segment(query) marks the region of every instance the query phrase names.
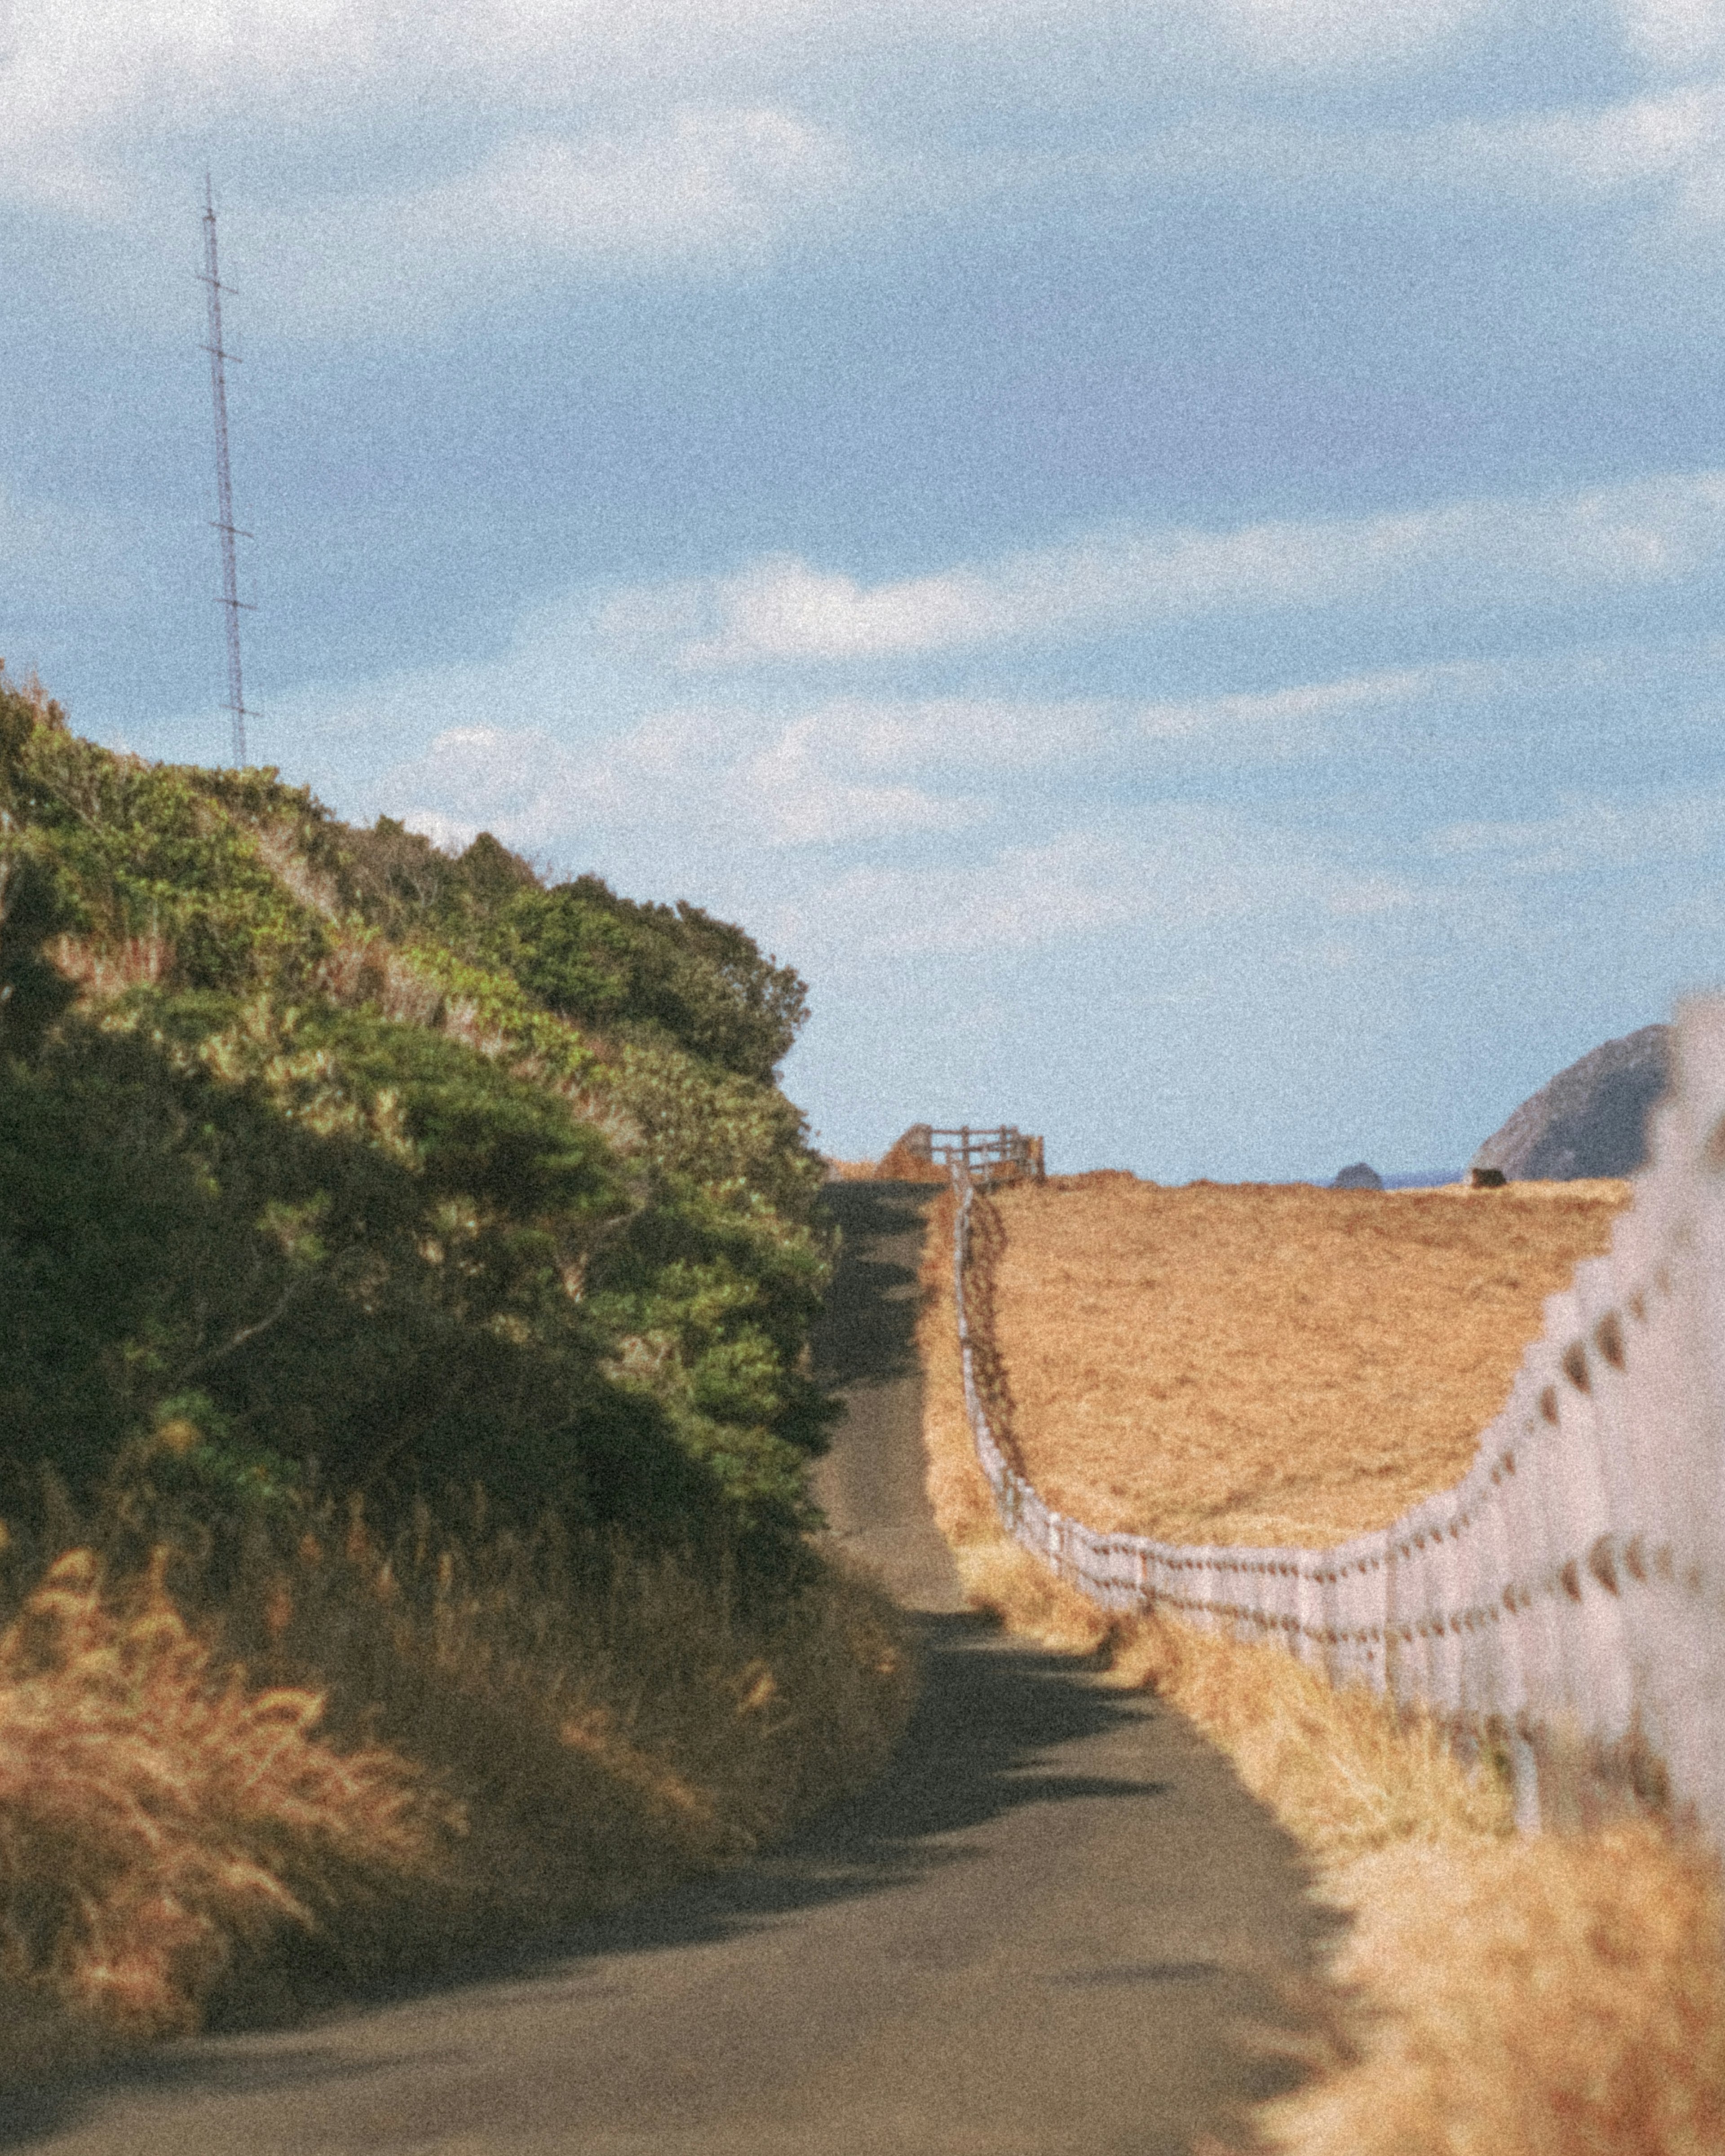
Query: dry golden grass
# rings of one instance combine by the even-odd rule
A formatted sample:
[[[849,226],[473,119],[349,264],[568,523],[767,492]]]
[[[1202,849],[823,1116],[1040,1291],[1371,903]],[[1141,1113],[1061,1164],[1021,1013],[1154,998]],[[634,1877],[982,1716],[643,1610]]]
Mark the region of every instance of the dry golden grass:
[[[0,2024],[28,2034],[0,2046],[0,2082],[95,2025],[134,2035],[193,2026],[207,2005],[228,2020],[284,2013],[377,1973],[425,1969],[492,1939],[516,1939],[737,1858],[879,1769],[908,1714],[913,1678],[901,1622],[878,1590],[830,1566],[772,1608],[742,1613],[726,1578],[622,1548],[418,1522],[386,1547],[357,1513],[325,1516],[292,1547],[261,1529],[239,1550],[183,1546],[128,1572],[118,1533],[120,1586],[104,1593],[87,1550],[60,1558],[0,1639]]]
[[[1566,1284],[1579,1258],[1604,1250],[1627,1183],[1589,1183],[1381,1193],[1283,1186],[1154,1186],[1122,1174],[1065,1178],[1004,1188],[991,1201],[999,1228],[990,1287],[1010,1437],[1026,1474],[1054,1506],[1101,1530],[1132,1530],[1174,1542],[1323,1546],[1390,1522],[1418,1498],[1457,1481],[1471,1461],[1479,1433],[1502,1405],[1525,1344],[1539,1332],[1543,1299]]]
[[[1720,1953],[1722,1908],[1717,1867],[1644,1823],[1577,1838],[1398,1844],[1358,1861],[1330,1883],[1355,1917],[1335,1970],[1349,1993],[1313,2082],[1260,2113],[1262,2137],[1290,2156],[1715,2156],[1725,2144],[1725,1962]]]
[[[1399,1842],[1501,1838],[1513,1831],[1512,1808],[1496,1777],[1465,1768],[1429,1717],[1399,1717],[1376,1693],[1362,1686],[1338,1689],[1279,1649],[1238,1642],[1153,1616],[1122,1627],[1111,1654],[1110,1675],[1115,1683],[1149,1686],[1175,1704],[1231,1755],[1241,1778],[1325,1867],[1333,1867]]]
[[[1237,1644],[1159,1617],[1113,1620],[1004,1537],[975,1458],[964,1414],[951,1287],[952,1202],[931,1208],[919,1326],[930,1496],[972,1601],[1050,1646],[1094,1655],[1107,1683],[1149,1684],[1229,1752],[1243,1781],[1299,1840],[1314,1863],[1315,1892],[1350,1920],[1327,1994],[1300,1999],[1313,2026],[1304,2087],[1257,2112],[1255,2141],[1294,2156],[1717,2156],[1725,2148],[1725,1963],[1717,1866],[1649,1822],[1584,1837],[1515,1838],[1507,1794],[1491,1775],[1466,1770],[1429,1721],[1399,1718],[1373,1692],[1335,1689],[1276,1648]],[[993,1322],[989,1220],[983,1212],[972,1324]],[[988,1337],[978,1342],[987,1383],[1000,1379]]]
[[[63,934],[49,940],[47,953],[57,969],[91,999],[99,1002],[112,999],[136,987],[154,987],[172,975],[176,956],[171,945],[159,935],[127,938],[100,945],[89,938]]]
[[[1496,1784],[1466,1772],[1430,1725],[1404,1725],[1374,1693],[1337,1691],[1280,1650],[1238,1644],[1162,1618],[1116,1619],[1059,1579],[1004,1533],[989,1487],[978,1465],[964,1409],[949,1266],[953,1201],[947,1196],[932,1207],[924,1255],[918,1342],[924,1380],[924,1428],[931,1503],[972,1601],[1054,1648],[1094,1655],[1106,1662],[1109,1681],[1127,1686],[1152,1685],[1230,1752],[1243,1779],[1322,1863],[1341,1861],[1411,1833],[1502,1835],[1512,1824],[1507,1802]],[[987,1264],[970,1296],[973,1337],[987,1327]],[[989,1241],[989,1207],[978,1204],[976,1247]],[[988,1361],[987,1338],[976,1341],[981,1362]]]
[[[966,1594],[975,1607],[993,1611],[1014,1626],[1061,1650],[1097,1653],[1113,1638],[1117,1629],[1095,1604],[1064,1584],[1004,1533],[988,1486],[978,1465],[966,1417],[952,1286],[951,1252],[955,1200],[949,1188],[929,1206],[922,1266],[917,1347],[923,1377],[923,1426],[928,1494],[937,1526],[951,1547]]]
[[[158,1568],[117,1609],[102,1596],[95,1558],[84,1550],[61,1557],[0,1639],[0,1974],[8,1987],[141,2034],[185,2030],[239,1948],[288,1926],[310,1926],[314,1902],[369,1885],[430,1876],[460,1821],[424,1770],[376,1743],[338,1752],[318,1740],[321,1699],[304,1688],[250,1689],[234,1671],[219,1671],[163,1593]]]
[[[260,1561],[225,1595],[225,1639],[251,1669],[276,1682],[316,1671],[337,1727],[368,1728],[435,1772],[465,1807],[470,1828],[449,1882],[450,1897],[487,1928],[595,1912],[695,1871],[736,1860],[882,1765],[908,1710],[912,1675],[905,1632],[885,1597],[836,1566],[816,1570],[806,1589],[770,1610],[742,1613],[727,1578],[615,1543],[567,1541],[550,1527],[531,1537],[477,1526],[456,1533],[422,1511],[417,1527],[386,1545],[372,1539],[360,1517],[301,1543],[291,1566],[267,1574]],[[461,1929],[459,1916],[440,1906],[437,1926]]]

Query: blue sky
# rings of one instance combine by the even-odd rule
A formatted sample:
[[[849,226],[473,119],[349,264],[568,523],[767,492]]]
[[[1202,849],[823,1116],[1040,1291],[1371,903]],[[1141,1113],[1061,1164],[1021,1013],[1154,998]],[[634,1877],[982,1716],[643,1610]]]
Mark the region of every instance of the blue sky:
[[[395,814],[450,843],[485,827],[542,864],[736,917],[809,979],[814,1014],[785,1076],[831,1152],[875,1152],[910,1121],[1010,1120],[1046,1133],[1054,1166],[1126,1165],[1163,1179],[1321,1177],[1362,1156],[1387,1171],[1455,1166],[1556,1068],[1725,976],[1725,0],[11,0],[0,29],[0,653],[40,675],[86,733],[154,756],[220,762],[227,742],[198,257],[203,172],[214,172],[237,365],[229,393],[244,576],[253,752],[353,818]]]

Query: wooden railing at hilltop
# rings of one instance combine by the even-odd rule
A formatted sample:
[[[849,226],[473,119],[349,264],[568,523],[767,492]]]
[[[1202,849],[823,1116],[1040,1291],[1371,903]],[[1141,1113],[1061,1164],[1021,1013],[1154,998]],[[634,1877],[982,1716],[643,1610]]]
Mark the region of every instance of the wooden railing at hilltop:
[[[924,1124],[911,1126],[893,1148],[967,1175],[973,1181],[985,1182],[1028,1175],[1040,1180],[1044,1173],[1044,1139],[1038,1136],[1027,1136],[1014,1126],[939,1127]]]
[[[959,1158],[953,1265],[967,1407],[978,1457],[1009,1531],[1063,1578],[1108,1608],[1168,1611],[1201,1627],[1281,1645],[1338,1681],[1361,1681],[1440,1717],[1465,1753],[1490,1750],[1512,1775],[1520,1825],[1584,1824],[1626,1805],[1656,1801],[1697,1825],[1725,1853],[1725,998],[1687,1003],[1677,1014],[1673,1091],[1653,1117],[1651,1155],[1604,1256],[1580,1263],[1567,1291],[1547,1299],[1543,1332],[1526,1351],[1505,1407],[1482,1434],[1475,1460],[1459,1484],[1414,1506],[1389,1527],[1325,1549],[1178,1545],[1095,1530],[1056,1513],[1004,1455],[980,1391],[964,1295],[975,1181]]]

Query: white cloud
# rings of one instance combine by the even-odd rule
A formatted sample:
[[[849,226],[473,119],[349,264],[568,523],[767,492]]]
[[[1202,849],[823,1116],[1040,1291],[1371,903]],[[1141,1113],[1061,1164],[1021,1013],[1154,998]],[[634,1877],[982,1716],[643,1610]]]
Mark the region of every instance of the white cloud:
[[[685,709],[653,716],[619,735],[573,747],[539,730],[456,727],[436,735],[422,754],[389,770],[379,784],[385,808],[419,828],[470,834],[482,826],[518,850],[563,854],[606,834],[684,830],[702,844],[776,849],[870,842],[900,834],[957,829],[987,815],[987,804],[971,798],[939,796],[911,785],[858,783],[815,718],[773,731],[743,713]]]
[[[800,921],[793,914],[786,938],[823,953],[861,959],[898,958],[928,952],[962,955],[1039,947],[1123,925],[1142,906],[1127,854],[1117,843],[1086,834],[1069,834],[1047,844],[1006,848],[985,861],[935,868],[858,867],[818,889]]]
[[[465,726],[437,734],[421,754],[390,769],[380,788],[384,809],[441,844],[467,841],[483,827],[516,848],[534,852],[582,824],[615,814],[619,802],[608,773],[594,760],[580,758],[543,731]]]
[[[1725,6],[1718,0],[1616,0],[1616,10],[1631,49],[1654,67],[1671,73],[1687,73],[1714,64],[1725,50]]]
[[[725,791],[732,812],[746,821],[757,817],[767,844],[834,843],[870,839],[899,833],[951,829],[976,820],[987,813],[984,805],[973,800],[942,798],[911,786],[860,784],[833,773],[830,733],[816,716],[794,722],[768,746],[740,763]]]
[[[865,662],[1032,639],[1070,639],[1219,614],[1414,602],[1423,607],[1538,603],[1620,588],[1671,583],[1725,559],[1725,472],[1702,470],[1551,498],[1486,498],[1383,516],[1255,525],[1229,531],[1117,526],[1063,544],[871,586],[792,557],[768,557],[730,576],[616,593],[598,608],[595,625],[619,649],[638,654],[676,645],[677,664],[691,673],[783,663]]]
[[[718,634],[686,647],[682,663],[696,670],[758,660],[818,658],[876,658],[907,651],[945,648],[983,640],[999,613],[999,598],[983,578],[963,572],[865,589],[849,577],[818,572],[795,558],[764,561],[712,590],[721,624]]]
[[[152,118],[157,131],[204,124],[224,110],[249,110],[257,119],[316,126],[336,119],[376,119],[390,106],[466,105],[480,110],[548,110],[593,102],[595,84],[624,80],[678,87],[781,44],[809,26],[814,0],[706,0],[696,9],[674,0],[604,5],[598,0],[511,0],[508,6],[480,6],[472,0],[181,0],[150,7],[132,0],[11,0],[5,57],[9,121],[34,139],[95,138],[130,120]]]
[[[396,819],[409,829],[429,839],[435,846],[452,853],[463,852],[478,834],[480,824],[455,819],[434,808],[410,807],[402,809]]]
[[[758,256],[847,193],[855,177],[842,125],[802,112],[797,57],[814,18],[815,0],[519,0],[493,8],[467,0],[182,0],[157,7],[131,0],[12,0],[11,33],[0,50],[0,197],[146,236],[182,215],[196,175],[213,162],[254,255],[271,264],[270,286],[281,325],[312,331],[382,327],[410,292],[408,325],[540,266],[664,267]]]
[[[691,84],[820,71],[830,56],[858,72],[927,63],[932,45],[959,63],[973,54],[992,61],[1003,80],[1026,60],[1083,72],[1092,52],[1216,64],[1219,49],[1235,50],[1267,71],[1342,75],[1440,56],[1461,30],[1503,12],[1502,0],[1163,0],[1125,13],[1111,0],[917,0],[915,7],[865,0],[538,0],[485,7],[471,0],[177,0],[149,7],[134,0],[11,0],[3,47],[11,114],[18,127],[82,134],[135,115],[169,126],[244,102],[268,115],[377,114],[381,103],[436,103],[454,93],[485,107],[533,111],[593,103],[597,90],[685,96]],[[1676,16],[1683,0],[1645,0],[1645,13]]]
[[[1325,841],[1285,834],[1235,810],[1163,802],[1136,815],[1109,815],[1105,823],[933,865],[860,865],[810,884],[779,906],[771,921],[776,941],[830,973],[860,963],[896,962],[929,955],[975,957],[1082,942],[1131,930],[1158,942],[1272,919],[1316,927],[1332,920],[1368,920],[1421,904],[1416,888],[1384,874],[1359,874],[1342,865]]]
[[[1651,203],[1691,222],[1708,218],[1725,151],[1725,87],[1706,83],[1654,92],[1603,106],[1512,116],[1491,123],[1449,123],[1400,144],[1404,185],[1408,173],[1473,194],[1511,195],[1584,208],[1598,200],[1635,191],[1647,195]],[[1383,162],[1397,147],[1386,141],[1372,146],[1370,162]]]
[[[485,8],[471,0],[13,0],[0,56],[7,126],[0,143],[0,192],[113,223],[136,224],[142,192],[166,202],[218,145],[229,165],[285,168],[278,152],[296,146],[316,172],[285,190],[302,209],[334,203],[398,231],[413,219],[467,221],[518,166],[557,224],[572,205],[585,234],[600,211],[625,235],[655,223],[662,205],[626,192],[638,143],[664,143],[679,110],[772,116],[766,141],[726,151],[716,184],[695,191],[698,224],[731,240],[739,220],[757,242],[761,160],[779,172],[787,152],[777,130],[803,130],[825,148],[833,132],[877,138],[853,167],[882,179],[901,108],[944,81],[961,109],[1039,115],[1038,141],[996,155],[941,131],[922,138],[886,192],[923,208],[981,183],[1057,171],[1065,152],[1045,136],[1047,113],[1106,103],[1116,148],[1122,85],[1144,115],[1136,132],[1154,136],[1176,111],[1264,80],[1337,81],[1440,64],[1475,26],[1504,13],[1507,0],[1153,0],[1129,11],[1113,0],[524,0]],[[791,144],[800,184],[812,183],[805,145]]]
[[[839,696],[783,707],[711,700],[639,704],[657,687],[650,674],[595,671],[590,663],[594,603],[579,595],[526,621],[515,644],[491,662],[385,680],[321,708],[311,701],[278,715],[285,737],[302,742],[372,742],[381,769],[367,792],[371,806],[459,839],[483,826],[532,855],[573,862],[674,850],[690,860],[762,863],[801,851],[962,843],[967,858],[1012,830],[1043,829],[1076,793],[1096,802],[1153,785],[1173,750],[1187,775],[1255,762],[1494,737],[1500,727],[1594,722],[1585,715],[1642,699],[1704,724],[1722,653],[1713,642],[1577,649],[1525,660],[1458,662],[1187,699]],[[1445,829],[1425,857],[1516,856],[1552,865],[1578,833],[1481,823]],[[1368,875],[1333,898],[1343,913],[1394,911],[1406,896]],[[506,725],[449,721],[467,713],[511,715]]]
[[[1471,210],[1486,203],[1498,215],[1508,206],[1588,218],[1608,200],[1644,198],[1651,230],[1717,221],[1725,157],[1725,88],[1712,64],[1688,81],[1660,85],[1612,102],[1553,109],[1542,101],[1487,119],[1447,118],[1372,127],[1322,113],[1296,121],[1268,105],[1237,111],[1201,105],[1195,116],[1151,121],[1109,158],[1076,154],[1050,164],[1040,177],[1044,186],[1096,172],[1168,197],[1203,199],[1257,192],[1324,215],[1336,199],[1406,203],[1425,213],[1457,202]]]
[[[1430,701],[1440,691],[1472,688],[1497,670],[1463,664],[1370,674],[1335,681],[1152,704],[1137,713],[1137,729],[1150,739],[1175,740],[1226,732],[1245,731],[1301,746],[1322,737],[1330,721],[1377,711],[1398,711]]]
[[[254,258],[270,261],[270,281],[257,297],[269,321],[296,336],[359,330],[398,336],[404,325],[495,302],[501,284],[560,276],[575,269],[691,268],[758,259],[840,203],[852,183],[850,151],[840,137],[779,109],[677,107],[634,131],[511,137],[454,178],[360,202],[327,203],[248,215],[246,243]]]
[[[819,703],[793,721],[784,739],[795,738],[800,752],[875,776],[932,771],[963,771],[976,776],[1024,772],[1111,752],[1129,737],[1129,707],[1117,700],[1076,698],[1041,700],[976,696],[909,699],[842,697]]]

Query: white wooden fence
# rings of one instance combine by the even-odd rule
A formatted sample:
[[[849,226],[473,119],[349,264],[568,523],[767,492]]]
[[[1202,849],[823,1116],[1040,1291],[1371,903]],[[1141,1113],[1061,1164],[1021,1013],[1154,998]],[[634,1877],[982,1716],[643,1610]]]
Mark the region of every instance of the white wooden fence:
[[[1666,1804],[1725,1850],[1725,998],[1705,998],[1679,1009],[1672,1092],[1654,1115],[1651,1156],[1604,1256],[1579,1264],[1568,1289],[1547,1300],[1543,1332],[1526,1352],[1505,1408],[1482,1433],[1473,1465],[1457,1485],[1416,1505],[1389,1527],[1325,1549],[1177,1545],[1094,1530],[1053,1512],[1002,1451],[979,1386],[964,1295],[973,1191],[961,1166],[953,1267],[967,1404],[978,1454],[1009,1532],[1067,1580],[1111,1609],[1167,1610],[1201,1626],[1282,1645],[1339,1681],[1361,1681],[1436,1713],[1466,1753],[1488,1748],[1512,1775],[1521,1826],[1581,1824],[1636,1802]]]

